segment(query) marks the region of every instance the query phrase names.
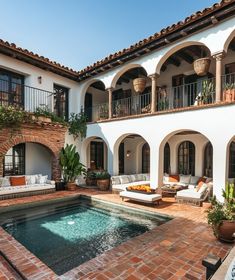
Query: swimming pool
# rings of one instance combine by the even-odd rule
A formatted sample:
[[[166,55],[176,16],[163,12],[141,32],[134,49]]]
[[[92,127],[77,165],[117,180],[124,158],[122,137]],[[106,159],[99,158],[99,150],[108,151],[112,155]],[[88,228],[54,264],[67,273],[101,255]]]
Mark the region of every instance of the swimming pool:
[[[60,275],[110,249],[132,238],[152,229],[170,219],[167,217],[140,211],[134,211],[129,208],[117,206],[111,204],[98,201],[90,201],[84,198],[76,201],[65,202],[23,210],[5,214],[5,218],[1,214],[1,220],[3,228],[30,251],[40,259],[57,274]]]

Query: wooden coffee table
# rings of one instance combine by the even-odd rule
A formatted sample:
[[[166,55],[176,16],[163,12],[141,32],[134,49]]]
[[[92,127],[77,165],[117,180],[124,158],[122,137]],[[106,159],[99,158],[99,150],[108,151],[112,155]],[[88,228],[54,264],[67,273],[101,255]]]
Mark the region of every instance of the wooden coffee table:
[[[162,192],[162,196],[175,196],[178,190],[179,191],[183,189],[185,189],[185,187],[177,185],[166,185],[161,188]]]

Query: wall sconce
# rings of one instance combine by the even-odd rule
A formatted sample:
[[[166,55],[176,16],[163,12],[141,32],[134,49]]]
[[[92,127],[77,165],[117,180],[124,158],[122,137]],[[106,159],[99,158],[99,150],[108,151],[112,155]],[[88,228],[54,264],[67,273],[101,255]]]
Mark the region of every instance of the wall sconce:
[[[39,76],[38,76],[37,80],[38,78],[38,83],[41,84],[42,82],[42,78],[43,77]]]
[[[129,150],[127,150],[126,155],[127,158],[129,158],[131,154],[131,151]]]

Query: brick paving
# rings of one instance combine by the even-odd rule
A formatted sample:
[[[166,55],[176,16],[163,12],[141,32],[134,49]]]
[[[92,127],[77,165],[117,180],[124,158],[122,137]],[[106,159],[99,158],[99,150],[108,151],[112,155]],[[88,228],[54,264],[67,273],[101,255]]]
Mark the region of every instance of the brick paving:
[[[176,279],[189,280],[205,279],[205,270],[201,263],[202,259],[209,253],[214,254],[223,258],[233,246],[221,243],[215,239],[211,230],[208,226],[206,220],[205,211],[210,205],[205,202],[202,208],[186,205],[180,205],[174,202],[174,198],[164,198],[160,206],[153,207],[127,201],[122,202],[118,195],[109,193],[100,192],[96,190],[80,189],[75,192],[70,192],[64,191],[51,194],[15,199],[0,201],[0,208],[18,204],[29,203],[59,198],[66,196],[76,196],[80,194],[84,194],[107,201],[164,214],[171,215],[174,219],[152,230],[134,238],[73,269],[62,276],[58,277],[44,264],[2,229],[0,229],[0,248],[4,253],[23,274],[28,279],[36,280],[43,279],[92,279],[103,280],[114,279],[119,280],[123,279],[130,280],[146,279],[153,280],[174,280]],[[18,279],[13,277],[10,270],[6,269],[3,272],[0,268],[0,280],[6,279]],[[2,260],[0,260],[2,266]]]

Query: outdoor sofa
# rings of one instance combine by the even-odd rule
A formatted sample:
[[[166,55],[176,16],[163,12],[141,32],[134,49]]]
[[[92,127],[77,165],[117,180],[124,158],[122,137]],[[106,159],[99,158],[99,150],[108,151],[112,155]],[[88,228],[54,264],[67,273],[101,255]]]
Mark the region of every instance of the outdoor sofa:
[[[150,175],[146,173],[142,173],[140,174],[123,175],[113,176],[111,178],[111,188],[113,193],[120,193],[121,191],[125,191],[128,186],[147,185],[151,184],[150,183]]]
[[[12,176],[0,177],[0,200],[13,198],[17,197],[21,197],[34,195],[51,193],[55,191],[55,181],[49,180],[48,181],[48,176],[42,176],[42,174],[35,174],[33,175],[28,175]]]

